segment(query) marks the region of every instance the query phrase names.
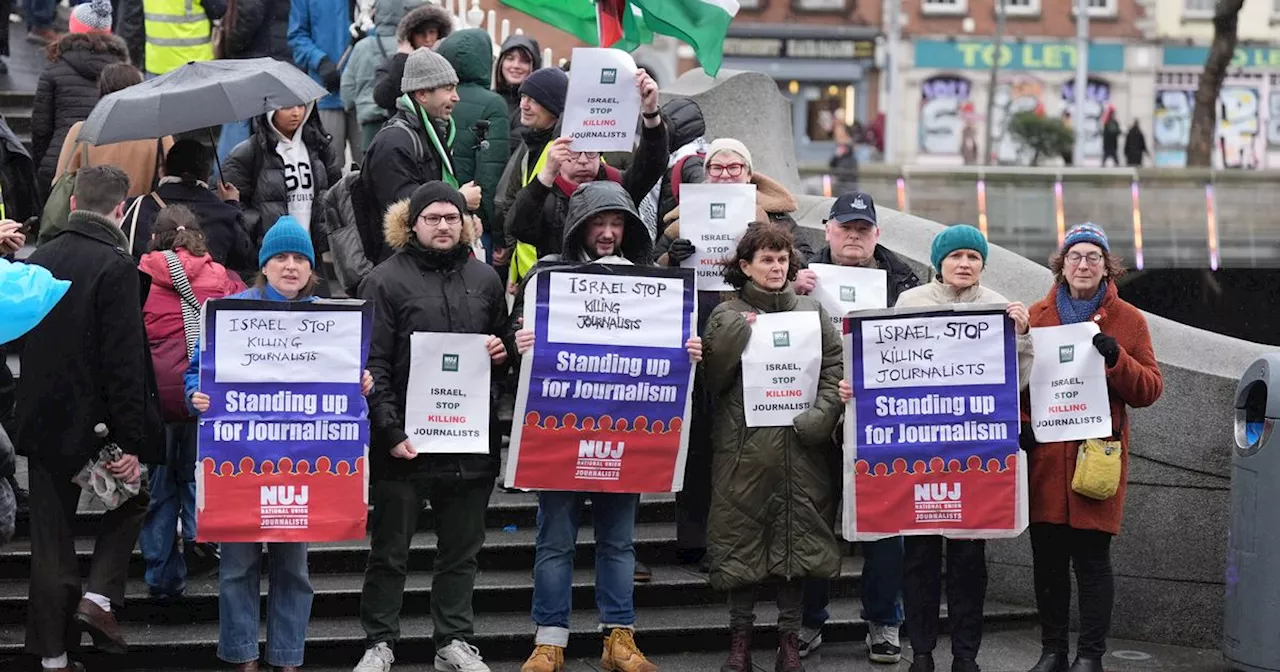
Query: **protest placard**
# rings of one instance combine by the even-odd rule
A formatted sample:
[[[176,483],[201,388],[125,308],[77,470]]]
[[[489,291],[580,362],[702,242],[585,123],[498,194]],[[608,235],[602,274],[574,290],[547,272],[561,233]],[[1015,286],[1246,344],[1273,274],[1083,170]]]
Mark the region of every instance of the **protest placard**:
[[[1030,377],[1029,400],[1033,431],[1036,441],[1043,443],[1108,437],[1113,434],[1111,412],[1106,380],[1104,359],[1091,342],[1100,329],[1092,321],[1073,324],[1031,329],[1031,335],[1035,350],[1035,358]]]
[[[637,68],[631,54],[623,50],[604,48],[573,48],[572,63],[562,122],[561,136],[573,138],[571,150],[593,152],[632,151],[639,118],[641,100],[635,77]]]
[[[405,412],[405,431],[415,452],[433,454],[466,453],[487,455],[490,451],[490,385],[492,361],[486,346],[488,335],[478,334],[415,332],[410,339],[411,361]]]
[[[525,489],[632,493],[680,491],[688,440],[683,430],[689,418],[694,368],[685,346],[693,331],[695,307],[693,272],[687,269],[590,264],[541,271],[532,277],[526,291],[533,308],[525,311],[525,324],[532,327],[535,337],[533,349],[523,357],[505,478],[506,486]]]
[[[745,420],[748,427],[790,426],[794,418],[811,407],[816,395],[822,355],[820,314],[814,310],[757,314],[751,329],[751,335],[741,360]]]
[[[827,311],[838,331],[842,331],[843,318],[853,310],[882,309],[887,308],[887,273],[881,269],[814,263],[806,267],[817,275],[817,282],[811,293],[812,297],[818,300]]]
[[[851,540],[870,540],[888,536],[939,534],[954,538],[989,538],[1017,536],[1027,525],[1026,465],[1018,443],[1019,407],[1015,330],[1002,305],[988,305],[862,311],[845,319],[845,358],[855,398],[846,409],[844,476],[845,495],[844,536]]]
[[[361,393],[361,379],[369,347],[372,307],[360,301],[279,302],[229,299],[208,301],[204,309],[200,370],[200,391],[210,395],[211,407],[199,420],[197,475],[197,534],[200,541],[229,542],[279,542],[347,540],[364,538],[368,497],[367,455],[369,431],[366,400]]]
[[[681,263],[681,267],[694,269],[696,274],[696,287],[698,291],[731,291],[735,289],[724,281],[722,272],[724,260],[733,255],[738,241],[755,215],[756,201],[756,187],[752,184],[690,184],[682,186],[680,204],[680,235],[695,246],[695,253]]]

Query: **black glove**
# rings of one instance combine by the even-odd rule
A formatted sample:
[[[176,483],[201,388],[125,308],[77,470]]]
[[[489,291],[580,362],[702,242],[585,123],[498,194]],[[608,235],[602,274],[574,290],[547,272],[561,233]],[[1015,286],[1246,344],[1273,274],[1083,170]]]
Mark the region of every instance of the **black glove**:
[[[690,257],[695,253],[696,249],[692,242],[687,239],[681,238],[673,240],[668,250],[668,266],[677,266],[682,262]]]
[[[1035,438],[1032,424],[1024,422],[1020,423],[1019,436],[1018,436],[1020,448],[1026,452],[1030,452],[1038,445]]]
[[[323,85],[330,93],[335,93],[339,91],[341,84],[341,74],[333,62],[327,58],[323,58],[317,67],[317,73],[320,77]]]
[[[1108,368],[1115,366],[1118,361],[1120,351],[1120,347],[1115,339],[1110,335],[1103,333],[1097,333],[1092,340],[1093,344],[1098,351],[1103,357]]]

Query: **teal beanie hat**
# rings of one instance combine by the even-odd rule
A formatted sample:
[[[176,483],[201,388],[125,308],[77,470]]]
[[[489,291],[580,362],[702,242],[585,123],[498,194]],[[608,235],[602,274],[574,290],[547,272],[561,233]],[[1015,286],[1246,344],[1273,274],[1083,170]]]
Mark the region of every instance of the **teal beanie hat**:
[[[931,253],[931,261],[934,269],[940,273],[942,260],[955,251],[965,249],[977,251],[982,258],[985,266],[988,255],[989,249],[987,240],[979,230],[969,225],[952,225],[936,236],[932,242]]]
[[[290,252],[300,254],[308,258],[314,270],[316,264],[314,248],[308,232],[300,225],[294,217],[286,215],[277,219],[275,223],[268,231],[263,240],[259,255],[259,268],[264,267],[271,258],[279,254]]]

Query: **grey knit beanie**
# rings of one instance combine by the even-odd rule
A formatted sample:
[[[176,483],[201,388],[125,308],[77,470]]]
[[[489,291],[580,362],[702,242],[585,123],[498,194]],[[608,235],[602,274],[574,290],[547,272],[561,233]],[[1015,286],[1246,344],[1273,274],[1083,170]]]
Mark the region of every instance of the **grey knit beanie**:
[[[401,90],[406,93],[458,84],[459,79],[452,65],[442,56],[428,48],[420,47],[407,57],[401,82]]]

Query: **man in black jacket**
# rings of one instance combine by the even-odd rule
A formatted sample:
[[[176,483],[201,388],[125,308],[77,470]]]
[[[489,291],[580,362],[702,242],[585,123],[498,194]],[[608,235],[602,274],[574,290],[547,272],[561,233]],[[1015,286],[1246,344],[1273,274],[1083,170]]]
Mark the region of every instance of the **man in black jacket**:
[[[116,166],[95,166],[79,170],[66,229],[32,255],[28,262],[46,267],[55,277],[72,282],[69,292],[25,339],[17,404],[17,445],[29,461],[31,509],[31,568],[26,651],[42,658],[43,668],[70,671],[78,668],[67,661],[67,632],[87,631],[102,650],[122,654],[126,647],[112,610],[122,604],[129,560],[149,502],[145,490],[101,516],[85,594],[80,593],[81,582],[72,527],[81,490],[71,479],[79,469],[96,457],[102,442],[95,437],[94,426],[102,422],[126,454],[107,468],[124,482],[138,482],[141,462],[158,463],[164,459],[155,439],[159,416],[149,392],[150,363],[141,311],[144,288],[120,225],[129,177]]]
[[[467,206],[459,191],[437,180],[418,187],[408,200],[393,204],[385,218],[386,243],[396,252],[371,272],[361,285],[359,296],[373,304],[375,316],[368,366],[376,385],[370,401],[372,436],[370,456],[373,510],[370,522],[371,544],[360,608],[361,622],[367,637],[367,650],[356,670],[388,670],[399,637],[407,555],[423,499],[430,499],[439,539],[434,569],[431,602],[437,670],[481,670],[479,653],[467,641],[473,637],[472,595],[477,565],[476,557],[485,538],[485,513],[500,459],[500,437],[492,384],[490,389],[489,454],[418,453],[405,430],[411,367],[426,365],[412,356],[412,336],[420,331],[485,335],[495,382],[507,362],[507,307],[503,284],[492,267],[470,256],[472,231],[462,222]]]

